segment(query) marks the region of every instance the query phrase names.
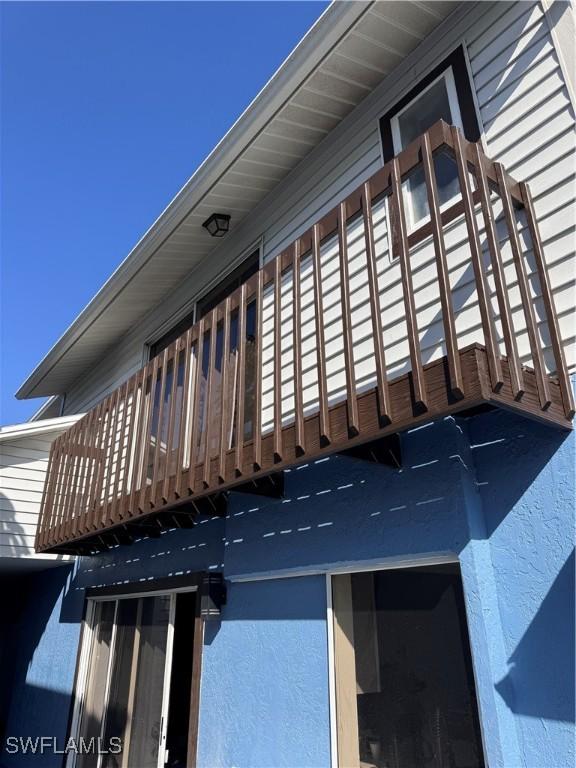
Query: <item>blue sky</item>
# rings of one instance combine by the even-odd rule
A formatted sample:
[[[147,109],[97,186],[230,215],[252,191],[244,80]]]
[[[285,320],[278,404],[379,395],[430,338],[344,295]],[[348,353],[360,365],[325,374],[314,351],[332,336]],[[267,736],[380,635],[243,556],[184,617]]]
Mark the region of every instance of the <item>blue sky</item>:
[[[0,424],[24,422],[39,406],[42,400],[15,401],[13,393],[269,78],[328,3],[313,2],[200,2],[28,3],[1,4],[1,284],[1,379]]]

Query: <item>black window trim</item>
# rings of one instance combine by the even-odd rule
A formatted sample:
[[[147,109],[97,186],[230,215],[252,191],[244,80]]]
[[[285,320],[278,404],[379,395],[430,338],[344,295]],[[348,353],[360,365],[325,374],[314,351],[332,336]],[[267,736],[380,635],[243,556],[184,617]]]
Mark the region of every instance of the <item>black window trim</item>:
[[[395,156],[391,123],[393,117],[412,101],[429,85],[438,78],[450,67],[452,68],[464,134],[469,141],[479,141],[481,134],[473,92],[465,56],[464,48],[461,43],[457,48],[435,67],[425,75],[379,119],[379,125],[383,159],[386,163]]]

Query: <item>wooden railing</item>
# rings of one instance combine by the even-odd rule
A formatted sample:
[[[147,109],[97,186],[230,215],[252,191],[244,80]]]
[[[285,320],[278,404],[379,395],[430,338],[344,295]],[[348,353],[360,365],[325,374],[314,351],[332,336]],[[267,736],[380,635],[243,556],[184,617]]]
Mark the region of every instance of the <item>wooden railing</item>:
[[[219,493],[302,461],[400,431],[420,421],[486,404],[508,407],[562,427],[570,427],[574,404],[529,188],[512,180],[501,165],[485,157],[480,146],[466,141],[457,129],[440,122],[388,163],[243,285],[53,442],[36,544],[38,551],[87,552],[140,535],[157,535],[162,525],[190,526],[202,498],[214,505]],[[413,226],[415,199],[426,215]]]

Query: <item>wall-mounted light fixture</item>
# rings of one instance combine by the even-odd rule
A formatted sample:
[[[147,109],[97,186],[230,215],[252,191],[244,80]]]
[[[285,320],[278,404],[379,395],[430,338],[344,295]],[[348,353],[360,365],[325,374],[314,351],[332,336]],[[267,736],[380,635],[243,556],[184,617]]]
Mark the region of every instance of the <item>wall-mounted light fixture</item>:
[[[229,231],[230,215],[219,213],[213,213],[203,224],[202,226],[207,229],[210,235],[214,237],[222,237]]]

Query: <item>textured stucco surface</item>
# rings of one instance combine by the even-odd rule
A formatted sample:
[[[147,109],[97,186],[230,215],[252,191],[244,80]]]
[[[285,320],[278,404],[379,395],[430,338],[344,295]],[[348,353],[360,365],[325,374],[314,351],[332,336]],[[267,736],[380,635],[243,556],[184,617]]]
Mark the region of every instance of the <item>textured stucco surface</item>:
[[[325,569],[362,562],[386,565],[429,557],[454,556],[461,564],[485,749],[490,767],[562,768],[574,762],[573,625],[574,437],[497,410],[468,420],[446,419],[402,436],[402,470],[396,470],[339,456],[286,473],[285,499],[279,501],[233,493],[227,520],[208,520],[191,531],[179,531],[81,562],[55,608],[35,653],[34,684],[57,688],[48,663],[55,631],[73,659],[85,586],[129,582],[203,569],[223,569],[228,581],[228,600],[220,622],[207,624],[204,643],[198,764],[204,768],[220,766],[329,766],[330,758]],[[58,677],[57,690],[65,695],[72,687],[73,663],[65,663]],[[27,730],[35,711],[24,703],[16,708],[19,730]]]
[[[327,675],[326,608],[325,579],[319,575],[300,578],[232,584],[226,618],[219,627],[212,625],[207,626],[203,661],[202,704],[200,724],[201,734],[199,764],[206,766],[249,766],[256,768],[329,765],[329,700]]]

